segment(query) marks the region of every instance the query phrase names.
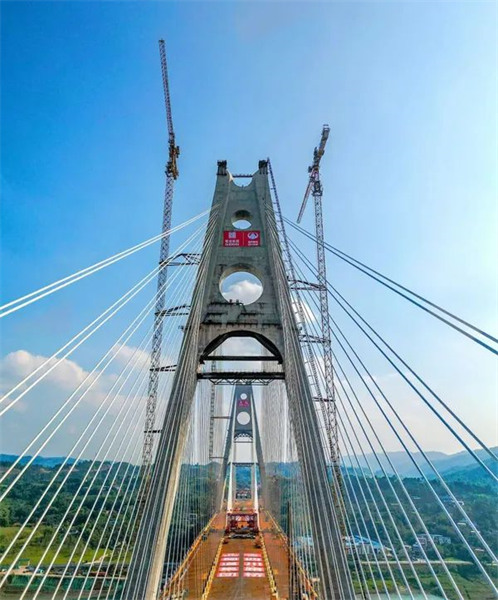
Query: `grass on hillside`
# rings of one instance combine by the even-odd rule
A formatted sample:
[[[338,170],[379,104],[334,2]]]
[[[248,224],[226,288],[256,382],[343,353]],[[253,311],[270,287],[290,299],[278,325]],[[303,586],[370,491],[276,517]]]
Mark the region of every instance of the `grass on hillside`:
[[[447,565],[449,570],[459,590],[463,596],[464,600],[497,600],[488,583],[474,565]],[[426,565],[416,565],[417,573],[425,591],[439,597],[441,593],[438,586]],[[440,566],[435,566],[435,570],[442,584],[446,594],[450,600],[458,600],[458,596],[448,578],[443,574]],[[420,591],[415,578],[409,571],[405,569],[405,574],[410,587],[413,592]],[[386,569],[382,568],[385,577],[388,593],[395,594],[395,589],[391,578]],[[369,593],[375,593],[375,586],[373,581],[370,577],[367,581]],[[376,584],[381,594],[385,591],[380,579],[376,579]],[[397,577],[400,593],[406,592],[406,588],[399,580],[399,575]],[[498,572],[494,572],[494,578],[496,582]],[[359,585],[356,590],[360,594]],[[392,572],[399,573],[394,568]]]
[[[84,542],[80,542],[73,555],[78,536],[69,536],[56,556],[56,551],[62,538],[60,535],[43,557],[42,566],[48,566],[55,558],[54,565],[66,564],[70,562],[79,562],[83,552],[82,562],[99,561],[104,555],[105,549],[100,549],[88,548],[83,554]],[[29,560],[30,565],[38,565],[52,536],[53,529],[41,527],[33,536],[19,558],[24,561]],[[17,555],[33,530],[26,526],[21,533],[19,538],[0,564],[0,566],[10,565]],[[4,552],[21,528],[17,527],[0,527],[0,554]],[[129,553],[122,558],[120,562],[129,560]]]

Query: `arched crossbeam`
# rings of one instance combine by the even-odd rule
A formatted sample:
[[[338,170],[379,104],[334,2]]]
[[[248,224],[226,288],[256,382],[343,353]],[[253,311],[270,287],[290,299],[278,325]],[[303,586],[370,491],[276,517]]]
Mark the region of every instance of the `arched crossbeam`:
[[[277,359],[279,364],[282,364],[283,360],[281,353],[275,344],[269,339],[260,333],[255,331],[237,330],[221,334],[212,340],[206,347],[200,358],[200,363],[204,363],[224,342],[231,338],[238,337],[248,337],[256,340],[270,353],[273,358]],[[239,360],[249,360],[253,357],[241,356],[236,359]],[[258,360],[263,360],[267,357],[257,357]],[[236,357],[230,357],[235,361]],[[220,360],[218,356],[216,360]]]

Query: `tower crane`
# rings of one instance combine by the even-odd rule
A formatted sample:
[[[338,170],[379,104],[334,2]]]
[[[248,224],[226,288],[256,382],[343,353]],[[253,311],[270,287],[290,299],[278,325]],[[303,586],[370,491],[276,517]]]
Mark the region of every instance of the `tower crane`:
[[[169,156],[166,168],[167,184],[171,179],[171,186],[173,185],[173,181],[177,179],[179,174],[177,163],[177,159],[180,153],[180,149],[176,144],[172,118],[171,102],[170,97],[167,63],[165,45],[165,41],[161,39],[159,43],[160,59],[161,65],[163,86],[165,103],[168,137]],[[171,209],[168,214],[171,216]]]
[[[170,248],[170,235],[164,235],[161,240],[159,263],[160,268],[158,274],[151,353],[148,387],[142,461],[144,469],[151,466],[154,442],[154,435],[159,432],[154,429],[155,423],[162,346],[163,328],[163,322],[165,314],[165,290],[167,278],[167,264]],[[171,229],[174,183],[179,174],[177,162],[180,150],[176,143],[173,125],[166,54],[165,44],[164,40],[159,40],[159,48],[168,135],[168,160],[166,166],[166,181],[163,212],[162,233],[164,234]]]
[[[312,165],[307,169],[310,174],[309,181],[306,189],[301,207],[298,217],[297,222],[300,223],[305,210],[310,193],[313,191],[313,197],[317,193],[319,193],[321,199],[322,191],[320,180],[320,174],[319,170],[321,159],[325,151],[325,147],[330,133],[330,128],[326,123],[322,129],[321,139],[318,147],[314,148],[313,161]]]
[[[324,390],[325,394],[320,399],[322,403],[326,430],[332,464],[338,485],[341,481],[339,465],[338,438],[335,391],[328,302],[326,266],[324,246],[324,238],[322,200],[323,189],[320,178],[320,166],[331,128],[325,124],[322,129],[320,144],[314,149],[312,165],[308,168],[309,179],[298,217],[297,222],[301,222],[310,194],[314,201],[318,284],[321,326],[321,341],[323,348],[324,372],[325,386]]]

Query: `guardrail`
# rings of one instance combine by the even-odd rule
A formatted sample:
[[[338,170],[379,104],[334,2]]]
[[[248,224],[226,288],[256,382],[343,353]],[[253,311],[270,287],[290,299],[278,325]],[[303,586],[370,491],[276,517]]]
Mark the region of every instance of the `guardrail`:
[[[208,598],[211,587],[215,576],[217,564],[218,564],[222,549],[223,547],[224,537],[223,535],[218,546],[217,552],[213,561],[208,578],[207,578],[203,593],[202,592],[201,600],[205,600]]]
[[[265,510],[266,515],[275,528],[278,534],[285,543],[288,548],[289,554],[289,560],[292,558],[296,565],[298,573],[309,595],[310,600],[318,600],[318,595],[312,582],[305,570],[296,554],[289,544],[287,536],[281,527],[268,510]]]
[[[191,561],[193,558],[202,540],[203,536],[207,534],[218,514],[216,512],[211,519],[201,531],[195,540],[186,556],[172,577],[165,586],[162,596],[163,600],[167,598],[172,586],[182,577],[187,570]]]
[[[260,534],[263,557],[265,565],[270,586],[271,596],[272,599],[277,600],[279,599],[279,595],[274,576],[269,559],[263,534]]]

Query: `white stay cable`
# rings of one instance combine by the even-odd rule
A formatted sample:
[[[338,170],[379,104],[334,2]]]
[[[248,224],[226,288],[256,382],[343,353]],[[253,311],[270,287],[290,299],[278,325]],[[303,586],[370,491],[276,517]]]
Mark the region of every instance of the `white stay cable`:
[[[104,507],[105,507],[118,472],[114,477],[113,481],[110,485],[99,512],[97,518],[93,520],[93,525],[90,534],[86,535],[86,540],[84,548],[80,553],[79,559],[73,574],[73,578],[76,574],[80,566],[96,527],[100,520]],[[90,522],[95,509],[98,503],[98,498],[97,498],[87,516],[86,521],[83,527],[76,545],[77,548],[86,533],[86,529]],[[168,332],[168,336],[165,340],[166,347],[172,347],[174,344],[174,340],[179,337],[180,333],[177,331],[170,328]],[[107,518],[107,522],[103,529],[93,557],[91,562],[95,561],[97,553],[106,531],[113,509],[111,509]],[[143,420],[136,420],[136,414],[134,414],[134,422],[137,422],[140,427],[143,427]],[[126,478],[123,478],[118,493],[114,502],[114,506],[124,482]],[[143,373],[142,384],[145,380],[148,373],[148,370]],[[79,507],[78,512],[82,509],[84,500],[82,500]],[[70,562],[72,562],[76,547],[70,557]],[[128,439],[128,433],[124,433],[123,440]],[[182,296],[183,289],[181,288],[179,296]],[[107,547],[104,553],[105,555],[107,553],[108,547]],[[173,303],[177,301],[175,296],[175,300],[172,299]],[[115,519],[117,521],[119,518],[119,514]],[[105,484],[106,479],[102,485],[102,488]],[[87,492],[88,493],[92,485],[92,483]],[[82,591],[85,589],[83,584]],[[69,591],[71,586],[67,587]],[[117,452],[120,451],[121,445]],[[191,267],[186,267],[184,268],[188,269]],[[133,405],[134,401],[130,404]]]
[[[340,333],[351,351],[367,374],[372,382],[400,424],[403,430],[432,469],[446,493],[452,498],[456,505],[455,507],[473,530],[477,538],[494,563],[498,560],[493,551],[477,529],[465,510],[457,501],[452,491],[448,486],[446,482],[396,410],[391,401],[387,397],[378,384],[371,376],[356,352],[339,328]],[[381,405],[378,399],[368,385],[368,380],[362,378],[361,380],[392,431],[434,496],[441,509],[447,517],[456,533],[463,543],[474,561],[494,591],[498,596],[498,589],[457,524],[426,475],[414,458],[402,436]],[[333,334],[357,373],[361,377],[359,370],[350,357],[339,339],[333,331]]]
[[[432,396],[464,430],[469,436],[473,438],[486,453],[491,458],[496,462],[498,458],[493,452],[440,397],[410,366],[361,315],[334,286],[327,282],[327,291],[332,298],[388,362],[395,368],[399,375],[466,450],[497,483],[498,478],[495,474],[466,442],[449,422],[425,396],[422,392],[399,367],[394,361],[395,357]],[[315,277],[316,271],[309,263],[306,257],[295,244],[290,242],[301,261]],[[383,350],[363,326],[357,321],[356,316],[383,345]],[[389,356],[386,350],[391,353],[394,358]]]
[[[142,387],[136,385],[141,376],[137,376],[136,380],[126,398],[119,411],[113,424],[106,435],[90,466],[81,482],[65,512],[39,560],[38,564],[34,572],[40,567],[49,551],[56,540],[74,504],[80,497],[80,493],[86,484],[93,467],[97,462],[100,453],[110,436],[114,427],[119,421],[119,426],[105,454],[100,461],[97,470],[94,471],[92,480],[88,485],[85,494],[80,500],[80,506],[73,516],[60,542],[58,547],[53,554],[53,558],[48,566],[32,600],[36,599],[57,558],[66,539],[80,513],[80,509],[90,492],[93,491],[93,485],[101,471],[102,467],[123,424]],[[130,421],[127,429],[121,440],[121,444],[117,451],[119,451],[126,438],[131,443],[131,437],[126,437],[133,422],[134,422],[137,428],[139,424],[137,421]],[[130,375],[140,359],[138,347],[134,353],[136,359],[130,370]],[[33,573],[20,599],[22,600],[28,591],[35,574]],[[119,390],[103,416],[107,415],[114,402],[118,398]],[[74,554],[79,545],[79,540],[74,546],[69,562],[71,562]],[[109,468],[101,487],[104,487],[111,472]],[[132,402],[129,402],[129,397],[137,386]],[[126,413],[122,416],[121,414],[126,406],[128,407]],[[140,402],[135,404],[136,410],[140,406]],[[96,502],[100,497],[100,492],[97,496]],[[145,377],[143,377],[140,384],[144,381]],[[126,384],[127,377],[124,382]]]
[[[344,486],[345,493],[344,500],[348,502],[355,522],[356,530],[360,535],[363,530],[365,537],[369,540],[369,544],[377,567],[384,590],[386,590],[386,584],[384,576],[377,559],[374,547],[369,533],[364,514],[357,496],[354,484],[352,483],[350,474],[348,469],[345,469],[346,478],[349,485]],[[372,561],[368,560],[367,564],[374,587],[376,595],[380,598],[380,592],[377,583],[377,579],[372,568]],[[354,540],[354,535],[352,530],[351,533],[351,548],[353,553],[356,550]],[[361,528],[357,518],[358,514],[363,525],[363,529]],[[354,505],[352,500],[351,494],[354,498]]]
[[[340,371],[350,387],[354,397],[366,420],[372,429],[374,436],[382,449],[385,457],[396,476],[401,487],[407,497],[409,503],[425,533],[429,535],[425,524],[410,497],[397,471],[394,467],[367,415],[339,361],[334,352],[333,354],[334,360],[339,367]],[[432,548],[436,554],[443,568],[457,595],[462,598],[460,591],[433,541],[429,537]],[[358,421],[358,423],[372,451],[376,457],[378,457],[371,442],[364,429],[363,424],[356,413],[354,409],[342,379],[338,377],[342,387]],[[407,520],[406,512],[397,495],[389,477],[385,473],[383,465],[377,458],[378,465],[382,470],[391,489],[394,494],[403,513]],[[442,594],[446,597],[438,577],[433,571],[431,563],[428,562],[429,567],[438,585]],[[332,332],[346,356],[356,370],[356,368],[350,357],[333,330]],[[316,299],[310,295],[311,301],[318,307]],[[362,379],[362,381],[367,387],[367,382]],[[411,524],[408,519],[408,524],[411,529]],[[412,528],[412,535],[414,533]],[[342,402],[341,398],[338,399]],[[377,404],[375,397],[374,400]]]
[[[121,309],[130,300],[150,282],[160,270],[168,266],[167,262],[164,264],[155,268],[102,313],[69,341],[12,388],[0,400],[0,404],[10,397],[13,393],[25,385],[38,373],[45,367],[48,367],[34,382],[30,384],[12,400],[10,404],[0,411],[0,417],[9,410],[36,385],[42,380],[66,358],[70,355]],[[47,366],[88,330],[91,330],[81,340],[61,356],[50,366]],[[202,228],[201,226],[186,242],[184,242],[176,252],[177,253],[185,248],[191,240],[201,232]],[[97,322],[98,325],[91,329]]]
[[[125,343],[138,328],[147,316],[154,302],[154,296],[146,307],[141,312],[132,324],[132,325],[127,328],[126,333],[134,324],[138,319],[138,322],[123,342],[123,336],[119,339],[117,343],[121,342]],[[111,389],[108,393],[105,400],[99,407],[95,414],[94,414],[77,441],[73,446],[69,454],[76,448],[83,437],[90,428],[112,392],[121,379],[119,377],[114,383]],[[67,457],[52,479],[51,483],[46,487],[42,495],[32,510],[26,521],[25,525],[32,516],[42,500],[61,471],[68,459]],[[2,499],[7,495],[18,480],[36,457],[35,454],[7,488],[2,497]],[[37,527],[31,531],[19,553],[17,560],[20,556],[36,531]],[[90,441],[91,441],[103,419],[103,416],[99,423],[92,433],[90,437],[83,448],[80,452],[79,459]],[[90,385],[72,408],[70,412],[72,412],[91,387],[95,381],[95,379]],[[59,491],[75,467],[77,460],[71,467],[64,480],[59,487]],[[52,504],[56,496],[54,494],[42,517],[44,516]],[[70,413],[68,413],[63,420],[52,433],[49,439],[52,437],[55,432],[61,425]],[[103,370],[114,360],[116,354],[113,354],[105,366]],[[105,359],[113,350],[116,344],[114,344],[104,357]],[[10,547],[5,551],[2,561],[6,555],[10,548]],[[16,541],[17,537],[13,539],[10,546]],[[97,368],[101,363],[103,359],[94,367]],[[174,279],[176,274],[170,280],[171,283]],[[120,389],[121,389],[126,381],[125,380]],[[24,526],[23,526],[18,534],[19,535]],[[122,375],[126,368],[122,370]],[[109,406],[104,416],[110,408]],[[70,397],[74,396],[74,392]],[[10,571],[8,571],[6,575],[7,576]],[[38,524],[40,524],[41,518]]]
[[[56,281],[17,299],[0,306],[0,319],[63,288],[72,284],[79,280],[105,268],[110,265],[131,255],[166,237],[180,230],[206,215],[210,211],[205,211],[175,227],[174,227],[143,242],[96,263],[70,275]]]
[[[125,343],[137,329],[146,317],[153,303],[153,298],[136,318],[134,322],[130,325],[113,346],[108,350],[104,356],[73,393],[68,398],[63,405],[30,443],[24,451],[22,455],[17,459],[15,465],[19,462],[33,444],[44,433],[84,384],[86,379],[90,379],[90,384],[57,425],[36,452],[23,467],[14,479],[7,487],[1,496],[0,501],[7,495],[38,455],[51,439],[70,415],[74,411],[102,374],[115,358],[114,347],[118,344]],[[89,428],[97,416],[101,407],[99,407],[73,448],[76,447],[82,437]],[[92,380],[91,376],[98,368],[110,355],[109,358],[97,377]],[[2,481],[12,472],[13,465],[6,472]],[[118,379],[112,386],[111,391],[115,388],[119,381]],[[64,466],[68,459],[68,456],[60,467]],[[136,326],[135,323],[140,317],[140,320]],[[127,335],[124,342],[122,341],[126,333]],[[127,333],[132,329],[131,333]]]
[[[369,476],[365,474],[351,440],[348,432],[344,425],[341,414],[337,413],[342,426],[338,431],[344,446],[348,452],[348,457],[350,464],[350,468],[353,472],[357,483],[357,487],[361,490],[363,501],[369,513],[368,502],[363,491],[364,485],[368,491],[369,496],[375,508],[380,521],[400,572],[403,579],[403,582],[413,600],[413,595],[409,584],[407,580],[396,550],[373,492],[369,482]],[[413,566],[411,559],[406,549],[397,524],[393,517],[380,487],[374,473],[369,464],[364,453],[362,455],[370,470],[370,477],[375,483],[377,490],[398,540],[399,546],[403,553],[422,594],[426,596],[416,571]],[[352,462],[351,455],[355,457],[356,469]],[[362,507],[358,505],[358,510],[362,512]],[[369,538],[368,529],[365,537]],[[383,552],[387,564],[388,559]],[[378,536],[379,543],[382,543],[380,537]],[[347,468],[346,470],[349,480],[349,473]],[[346,437],[349,445],[346,443]],[[375,548],[372,549],[375,554]]]
[[[497,594],[497,589],[489,575],[458,527],[456,523],[425,474],[414,459],[405,442],[395,427],[392,419],[387,416],[378,399],[368,385],[368,380],[362,376],[354,362],[335,332],[336,328],[347,346],[368,375],[368,379],[378,391],[406,433],[433,471],[443,487],[444,491],[451,497],[455,504],[456,508],[474,532],[493,562],[497,560],[493,552],[463,508],[457,501],[453,493],[446,482],[413,435],[379,385],[371,375],[361,359],[333,318],[329,315],[335,326],[331,331],[348,360],[351,364],[389,426],[402,446],[422,478],[433,493],[437,502],[449,520],[453,528],[469,552],[478,568]]]
[[[359,510],[359,504],[354,487],[352,487],[352,492],[353,492],[358,510],[352,510],[358,531],[360,531],[356,517],[356,513],[360,514],[365,531],[365,536],[370,540],[370,544],[375,561],[384,589],[387,595],[388,591],[384,575],[377,559],[375,549],[368,533],[368,529],[363,515],[363,511]],[[324,377],[323,368],[320,362],[317,358],[315,350],[311,349],[313,359],[317,365],[317,375],[323,383]],[[377,587],[376,579],[373,573],[370,561],[368,565],[377,596],[379,596],[379,591]],[[379,535],[369,508],[367,503],[370,520],[374,527],[378,538]],[[332,480],[337,493],[340,494],[337,483],[334,476]],[[329,450],[327,441],[322,438],[322,442],[324,446],[325,451]],[[351,500],[348,489],[346,488],[347,497],[351,505]],[[315,327],[314,333],[318,340],[320,336]],[[313,326],[313,324],[309,322],[308,327]],[[347,473],[348,480],[350,481],[349,473]],[[354,552],[354,541],[352,547]],[[348,522],[347,513],[346,511],[346,518]],[[361,570],[363,570],[363,568],[360,563]],[[394,580],[392,572],[391,573],[392,580],[393,578]],[[351,533],[351,537],[353,540],[352,533]]]
[[[146,466],[145,471],[142,476],[135,479],[130,493],[129,490],[130,481],[123,497],[127,498],[126,505],[122,504],[116,517],[104,553],[107,554],[111,540],[116,539],[104,576],[104,581],[107,581],[111,565],[114,561],[115,552],[118,552],[114,570],[107,590],[106,599],[108,599],[117,576],[118,581],[122,578],[124,563],[122,563],[118,574],[117,572],[122,556],[127,557],[133,538],[129,530],[135,526],[139,508],[146,487],[148,479],[153,468],[153,463]],[[161,386],[162,390],[158,397],[165,395],[169,382],[165,381]],[[104,590],[103,584],[96,599],[99,600]],[[83,583],[83,590],[90,574],[88,572]],[[119,521],[119,529],[116,536],[113,535]],[[123,527],[126,522],[125,532],[122,534]],[[89,595],[93,593],[94,586],[92,586]]]
[[[149,465],[140,485],[140,488],[133,507],[132,508],[132,516],[129,520],[123,539],[128,539],[126,547],[121,546],[117,560],[118,565],[122,555],[127,556],[131,545],[133,541],[137,541],[129,533],[130,529],[138,512],[138,509],[143,493],[149,473],[153,473],[153,466]],[[108,599],[112,589],[115,579],[121,579],[124,567],[124,564],[122,564],[118,574],[115,569],[105,598]],[[206,238],[212,237],[212,232],[208,231]],[[143,556],[140,564],[140,568],[143,569]],[[195,305],[195,300],[193,300],[191,305]],[[155,503],[150,509],[154,510]],[[201,293],[201,290],[197,290],[197,293]],[[99,593],[99,599],[101,594],[102,590]]]
[[[379,457],[371,440],[366,431],[362,420],[353,405],[350,396],[342,379],[338,377],[345,396],[352,410],[359,427],[352,423],[342,397],[338,393],[338,398],[351,430],[365,458],[366,454],[356,433],[357,429],[362,432],[368,445],[394,496],[414,539],[416,539],[417,535],[406,510],[398,495],[389,475],[386,471],[383,463]],[[391,459],[373,426],[346,374],[338,358],[334,355],[335,362],[339,368],[339,372],[350,387],[352,394],[382,451],[385,460],[392,470],[400,487],[407,499],[410,510],[415,516],[424,533],[429,534],[425,523],[413,501],[400,475],[393,464]],[[431,537],[429,537],[431,546],[456,593],[461,598],[460,592],[445,562],[439,552]],[[422,547],[422,554],[444,598],[447,597],[438,577],[434,570],[431,562]]]
[[[86,382],[90,380],[90,384],[80,397],[63,418],[57,427],[38,450],[36,454],[30,458],[28,462],[7,489],[0,496],[0,502],[2,500],[22,474],[31,464],[36,456],[48,442],[57,430],[81,401],[82,399],[95,384],[97,380],[114,358],[113,354],[115,346],[121,343],[123,339],[133,327],[140,318],[145,319],[155,300],[151,299],[136,318],[126,329],[95,366],[58,410],[51,419],[42,429],[29,444],[22,453],[6,471],[0,479],[0,484],[4,481],[23,457],[60,414]],[[141,288],[135,291],[134,295],[140,291],[150,280],[155,274],[155,269],[146,279]],[[110,358],[97,377],[93,378],[94,374],[101,365],[110,357]],[[172,279],[175,280],[176,272]],[[125,303],[132,299],[128,298]]]
[[[109,578],[107,597],[113,588],[113,586],[120,563],[121,558],[124,550],[124,556],[128,555],[129,547],[133,537],[130,533],[130,528],[135,525],[138,510],[152,466],[147,465],[142,477],[131,478],[127,487],[124,493],[124,498],[127,499],[121,506],[112,528],[104,553],[110,552],[110,557],[103,578],[103,583]],[[102,594],[104,590],[104,585],[102,585],[96,600],[100,600]],[[119,528],[116,535],[113,534],[119,521]],[[108,574],[113,563],[114,567],[112,575]],[[88,572],[82,585],[84,586],[89,576]],[[109,546],[113,538],[115,540],[110,551]],[[121,565],[119,579],[122,573],[123,565]],[[133,484],[130,491],[130,484],[133,480]],[[122,533],[125,523],[126,525],[124,533]],[[117,553],[116,561],[113,559]],[[90,592],[90,595],[93,591],[93,586]]]
[[[116,515],[114,513],[116,504],[121,494],[121,489],[126,477],[126,472],[122,479],[120,487],[109,513],[101,535],[92,558],[91,562],[95,561],[104,536],[114,515],[113,522],[103,554],[105,557],[110,552],[109,546],[111,543],[116,547],[121,544],[121,533],[132,498],[136,498],[135,505],[140,502],[142,495],[142,488],[148,476],[146,473],[142,478],[137,477],[130,493],[129,489],[132,482],[132,478],[128,478],[127,486],[122,497],[124,500],[128,499],[126,505],[123,500]],[[111,552],[111,558],[108,563],[104,577],[104,582],[108,575],[110,566],[115,552],[115,547]],[[168,385],[169,381],[164,381],[161,385],[161,390],[157,397],[162,397]],[[138,421],[141,425],[144,423],[144,418],[145,404],[142,408]],[[90,574],[89,570],[86,575],[81,589],[84,590]],[[80,555],[80,560],[76,568],[77,571],[85,552],[87,545],[84,550]],[[141,482],[138,493],[136,497],[134,492],[139,481]],[[104,500],[105,505],[112,487],[112,483]],[[88,595],[91,596],[95,586],[96,578]],[[119,522],[120,524],[119,531],[115,537],[114,533]],[[126,539],[128,534],[128,528],[127,529],[122,539]],[[128,527],[134,520],[135,519],[128,519]],[[165,340],[168,345],[170,340]],[[87,544],[91,537],[89,535]],[[152,468],[149,465],[148,469]]]
[[[407,554],[398,528],[387,505],[376,478],[373,471],[370,466],[371,476],[379,493],[398,539],[398,540],[407,560],[411,564],[412,572],[418,582],[421,588],[419,579],[418,581],[418,576]],[[373,497],[371,488],[367,478],[363,478],[367,484],[367,488],[375,507],[390,545],[393,546],[389,533],[378,507]],[[321,380],[324,381],[324,373],[323,366],[319,360],[318,360],[314,349],[311,351],[313,352]],[[397,554],[395,554],[395,559],[406,588],[409,589],[408,583],[406,580],[405,575],[398,558]],[[309,323],[309,326],[317,338],[319,337],[320,333],[317,329],[316,320]],[[363,473],[353,446],[351,445],[352,450],[356,459],[358,467],[361,471]],[[359,485],[360,485],[356,470],[353,466],[353,470]],[[308,295],[312,297],[312,301],[317,302],[310,291]],[[341,416],[338,412],[337,414],[344,428],[344,424],[342,420]],[[358,443],[360,443],[356,435],[354,428],[352,428],[352,431],[355,436]],[[370,510],[368,504],[364,498],[368,513]],[[375,528],[375,521],[370,514],[371,520]],[[349,435],[345,428],[344,431],[349,441]],[[369,465],[369,463],[364,453],[363,455],[369,467]],[[340,399],[339,390],[335,389]],[[372,551],[375,555],[374,549],[372,545]],[[362,494],[363,496],[363,489],[360,487]],[[348,418],[350,425],[349,416],[345,413]],[[339,376],[337,380],[341,381]],[[422,593],[424,593],[422,587],[421,589]],[[387,559],[385,556],[386,563],[387,565]],[[404,508],[401,506],[402,512]],[[334,354],[334,361],[336,359]],[[414,531],[411,532],[415,535]],[[392,572],[391,575],[394,579]],[[349,473],[348,478],[349,480]]]
[[[52,497],[35,525],[26,538],[16,557],[15,557],[5,575],[7,577],[35,534],[44,518],[52,506],[60,491],[68,479],[74,469],[74,465],[78,462],[93,436],[102,422],[103,419],[107,414],[118,395],[116,394],[113,400],[102,417],[96,428],[81,450],[75,462],[68,471],[55,494]],[[23,525],[2,556],[2,560],[3,560],[32,517],[38,507],[40,506],[41,502],[62,469],[60,467],[50,483],[45,489],[42,495],[37,502]],[[91,469],[91,467],[87,472],[87,476]],[[3,579],[0,585],[5,581]],[[107,437],[103,442],[107,441]],[[80,491],[78,488],[77,494]],[[74,498],[78,495],[76,494]]]
[[[344,582],[349,588],[352,584],[343,548],[336,548],[331,544],[332,554],[329,561],[321,561],[321,569],[327,569],[329,581],[336,581],[342,587]],[[323,531],[327,531],[327,535],[331,541],[340,530],[340,525],[335,511],[331,511],[328,519],[319,511],[315,516],[317,527]],[[324,502],[332,502],[332,491],[326,486],[316,488],[308,483],[311,477],[307,476],[308,484],[308,493],[313,500],[319,506]],[[291,321],[286,324],[289,329],[295,327],[295,317],[291,306],[286,306],[286,299],[280,296],[280,304],[283,308],[282,312],[285,326],[285,319]],[[313,435],[311,425],[305,417],[302,403],[298,402],[295,407],[301,425],[306,431],[305,435],[309,436]],[[294,356],[301,354],[301,348],[293,335],[287,341],[290,347],[285,349],[288,362]],[[320,457],[319,451],[312,446],[309,450],[311,461],[316,464],[325,463],[324,457]],[[275,265],[279,269],[276,275],[286,282],[286,275],[278,255],[275,255]],[[301,374],[297,368],[290,373],[301,380],[302,385],[308,385],[307,373]],[[275,247],[278,243],[277,232],[270,228],[270,233],[273,233],[275,240]],[[345,579],[335,577],[340,571],[344,573]],[[302,446],[303,451],[305,447],[301,440],[296,440]],[[294,382],[289,379],[289,386],[293,386]]]
[[[199,299],[205,291],[198,286],[195,287],[191,305],[197,308],[196,312],[192,312],[189,322],[189,326],[195,330],[199,327],[201,316],[201,306]],[[178,377],[180,384],[180,389],[174,393],[185,394],[188,388],[188,377],[185,376],[187,371],[192,368],[194,359],[192,357],[188,362],[184,361],[180,367],[181,370],[177,369],[174,378]],[[140,528],[137,538],[138,547],[147,547],[156,543],[156,538],[157,532],[150,529],[146,531]],[[138,566],[135,577],[140,581],[148,560],[147,554],[145,551],[140,557],[135,559],[138,563]],[[212,212],[204,245],[204,249],[209,248],[210,244],[209,240],[213,236],[216,215]],[[179,407],[179,411],[177,419],[179,425],[182,421],[186,410],[190,411],[190,400],[185,400],[183,407]],[[151,514],[156,514],[162,501],[159,497],[158,493],[153,498],[150,506]],[[198,281],[201,281],[207,267],[206,255],[204,253],[199,268]],[[166,474],[155,469],[153,473],[153,478],[152,487],[154,487],[154,482],[160,480]],[[164,445],[167,450],[172,447],[173,440],[169,439]],[[197,349],[192,347],[190,350],[190,356],[194,357]],[[191,344],[195,341],[191,339]]]
[[[142,385],[146,379],[149,370],[142,369],[128,394],[127,398],[120,410],[120,414],[124,407],[128,403],[128,399],[133,392],[134,386],[139,382],[137,390],[132,401],[128,404],[128,408],[120,423],[118,431],[114,434],[111,446],[108,449],[105,456],[100,461],[100,463],[91,483],[89,485],[84,498],[80,500],[80,504],[70,524],[67,528],[65,535],[61,541],[58,549],[54,555],[51,563],[47,569],[44,577],[33,599],[35,600],[39,591],[41,591],[44,580],[48,575],[71,529],[81,510],[86,497],[93,489],[93,485],[103,466],[109,452],[124,422],[124,419],[128,417],[128,414],[132,406],[135,406],[135,412],[133,422],[137,423],[137,427],[142,425],[142,421],[136,419],[136,413],[140,404],[135,402]],[[53,535],[52,539],[48,545],[43,556],[40,559],[38,566],[40,566],[53,541],[57,538],[59,532],[75,500],[79,498],[79,492],[85,485],[91,471],[91,467],[85,475],[71,503],[68,507],[64,516],[59,526]],[[143,347],[148,343],[152,329],[152,324],[143,338],[138,348],[134,352],[129,362],[130,362],[136,354],[137,358],[134,362],[132,369],[134,369],[140,357],[140,353]],[[85,531],[86,526],[95,508],[95,504],[88,516],[87,521],[80,534],[80,538],[76,544],[69,562],[71,562],[74,554],[80,543],[81,538]],[[110,485],[105,500],[104,498],[103,506],[106,504],[108,496],[113,488],[113,485],[119,473],[120,466],[115,473],[113,480]],[[93,534],[93,529],[92,532],[87,538],[87,543],[84,549],[80,555],[80,560],[76,568],[77,571],[84,555],[89,542]],[[128,437],[128,431],[122,436],[122,440],[119,448],[116,452],[118,453],[125,439],[131,440],[125,450],[125,456],[132,439]],[[100,450],[98,451],[92,464],[96,462],[99,454],[104,446],[106,439],[101,445]],[[117,496],[115,501],[117,500],[130,465],[128,463],[128,467],[122,482]],[[101,486],[103,488],[106,484],[107,480],[112,472],[109,470],[106,475],[105,479]],[[117,422],[119,414],[106,438],[108,438],[114,426]],[[182,290],[179,295],[177,289],[176,296],[183,297]],[[100,521],[100,513],[95,523],[95,525]],[[101,497],[99,492],[96,502]],[[102,533],[104,536],[107,524]],[[111,514],[109,514],[108,521],[109,521]],[[93,559],[95,561],[95,554]],[[116,393],[119,394],[120,390]],[[189,269],[191,267],[185,267]],[[99,424],[97,428],[101,425]]]
[[[87,529],[91,522],[94,512],[100,501],[100,494],[95,500],[87,516],[84,524],[81,530],[76,544],[70,556],[68,563],[69,565],[73,561],[76,551],[84,539],[84,546],[79,552],[79,556],[68,585],[64,597],[70,592],[74,579],[78,574],[82,562],[97,526],[100,521],[108,499],[120,469],[118,469],[115,474],[113,479],[109,485],[107,492],[96,517],[93,520],[93,524],[89,533]],[[134,441],[132,452],[132,460],[135,455],[136,450],[139,446],[141,441],[140,436],[136,434],[142,430],[144,421],[145,407],[144,403],[137,403],[132,418],[129,422],[127,428],[122,437],[119,447],[116,452],[120,451],[123,444],[127,439],[127,444],[124,450],[125,455],[128,451],[130,446]],[[103,527],[101,536],[90,562],[92,564],[97,561],[97,556],[100,546],[100,542],[105,534],[107,525],[112,513],[112,508],[107,518],[106,526]],[[117,500],[121,494],[121,490],[126,480],[126,475],[132,463],[129,463],[124,475],[122,475],[120,485],[113,505],[113,509]],[[57,587],[54,591],[54,598],[58,598],[58,592],[62,583],[62,577]],[[82,500],[78,509],[78,514],[83,507],[88,492]],[[81,588],[81,593],[85,588],[86,582],[90,573],[90,569]],[[107,548],[103,553],[101,561],[107,555]],[[141,383],[145,382],[147,373],[145,372]],[[67,573],[68,564],[66,566],[63,576]],[[131,435],[128,430],[134,425]],[[119,515],[117,515],[115,520],[119,519]],[[106,484],[104,483],[101,488]]]
[[[129,555],[131,546],[134,540],[131,529],[135,527],[141,501],[147,485],[147,481],[150,476],[153,468],[152,464],[146,465],[146,470],[143,474],[142,478],[137,478],[133,488],[129,495],[120,525],[116,540],[122,540],[127,542],[120,544],[117,558],[115,562],[116,567],[111,578],[105,600],[109,600],[109,595],[117,578],[118,582],[123,577],[124,563],[120,563],[121,559]],[[112,563],[117,549],[117,543],[115,548],[113,548],[111,556],[105,575],[105,579],[107,579],[111,561]],[[103,589],[102,587],[96,600],[100,600]],[[127,523],[124,533],[120,534],[126,521]],[[127,520],[126,518],[131,505],[131,511]],[[138,491],[135,493],[136,486],[139,481]],[[135,499],[132,505],[132,498],[136,498]],[[120,564],[119,572],[118,568]]]

